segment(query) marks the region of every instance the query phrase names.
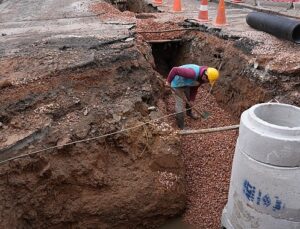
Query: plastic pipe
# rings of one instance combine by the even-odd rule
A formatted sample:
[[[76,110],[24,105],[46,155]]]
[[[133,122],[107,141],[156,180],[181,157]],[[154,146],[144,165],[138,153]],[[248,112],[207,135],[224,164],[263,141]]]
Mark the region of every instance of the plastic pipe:
[[[247,15],[247,16],[246,20],[247,24],[256,29],[259,30],[269,33],[279,38],[281,38],[292,41],[298,44],[300,44],[300,21],[286,17],[282,16],[274,15],[269,14],[260,12],[252,12]]]

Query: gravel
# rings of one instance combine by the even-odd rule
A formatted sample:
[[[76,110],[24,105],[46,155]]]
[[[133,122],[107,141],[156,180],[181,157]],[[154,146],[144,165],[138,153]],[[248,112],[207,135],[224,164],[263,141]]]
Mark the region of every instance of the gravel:
[[[248,38],[259,43],[252,51],[253,56],[263,56],[268,58],[269,60],[267,64],[267,69],[279,72],[283,72],[287,71],[288,72],[299,68],[300,56],[299,57],[300,50],[300,46],[290,41],[279,39],[274,36],[264,32],[260,31],[252,30],[254,31],[246,31],[239,34],[240,36]]]
[[[220,228],[220,224],[221,212],[227,201],[233,155],[238,131],[237,130],[199,135],[192,135],[182,136],[182,150],[183,158],[186,168],[187,190],[188,200],[186,213],[184,213],[183,220],[187,223],[198,228],[210,228],[208,229]],[[208,92],[208,87],[203,88],[199,88],[198,97],[196,101],[196,106],[199,110],[209,112],[210,116],[205,120],[193,120],[186,118],[186,126],[191,129],[195,129],[215,127],[238,124],[238,120],[234,119],[230,114],[221,109],[212,95],[206,96]],[[168,112],[174,112],[174,100],[171,96],[168,102]],[[176,129],[175,118],[171,118],[170,121]]]

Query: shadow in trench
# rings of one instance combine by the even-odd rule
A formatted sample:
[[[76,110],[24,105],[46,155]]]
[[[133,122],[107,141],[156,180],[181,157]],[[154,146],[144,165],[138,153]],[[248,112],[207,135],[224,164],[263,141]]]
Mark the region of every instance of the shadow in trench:
[[[160,12],[157,7],[150,4],[143,0],[137,1],[139,0],[104,0],[107,2],[111,4],[116,8],[122,12],[125,11],[130,11],[136,13],[158,13]]]
[[[172,68],[172,67],[181,65],[180,60],[180,56],[183,51],[184,43],[186,42],[180,41],[167,41],[169,42],[153,43],[151,44],[152,48],[152,52],[154,59],[156,67],[156,71],[166,78],[169,72]]]

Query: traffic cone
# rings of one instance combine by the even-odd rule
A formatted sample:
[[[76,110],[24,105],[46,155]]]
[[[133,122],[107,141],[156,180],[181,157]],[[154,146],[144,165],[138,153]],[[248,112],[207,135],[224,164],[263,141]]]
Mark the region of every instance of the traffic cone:
[[[181,6],[181,0],[174,0],[173,5],[173,11],[176,12],[181,12],[182,11]]]
[[[225,9],[225,5],[224,0],[219,0],[219,3],[217,11],[217,15],[215,20],[213,24],[218,27],[224,26],[227,25],[226,20]]]
[[[202,0],[200,6],[199,15],[198,13],[198,18],[197,20],[201,22],[207,22],[209,21],[208,16],[208,0]]]
[[[162,0],[154,0],[154,3],[157,5],[162,5]]]

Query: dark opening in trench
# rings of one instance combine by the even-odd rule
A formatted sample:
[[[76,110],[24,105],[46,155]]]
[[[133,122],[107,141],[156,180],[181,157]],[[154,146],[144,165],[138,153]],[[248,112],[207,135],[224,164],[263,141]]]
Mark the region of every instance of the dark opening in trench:
[[[154,69],[162,75],[162,76],[167,77],[168,73],[174,66],[178,66],[182,64],[185,64],[180,62],[180,56],[182,55],[183,51],[184,41],[179,40],[173,40],[175,41],[159,42],[155,42],[151,43],[152,49],[152,54],[154,58],[156,69]]]
[[[130,11],[136,13],[151,13],[160,12],[156,7],[150,4],[149,4],[143,0],[138,1],[136,0],[104,0],[107,2],[111,4],[118,9],[123,12],[124,11]]]

